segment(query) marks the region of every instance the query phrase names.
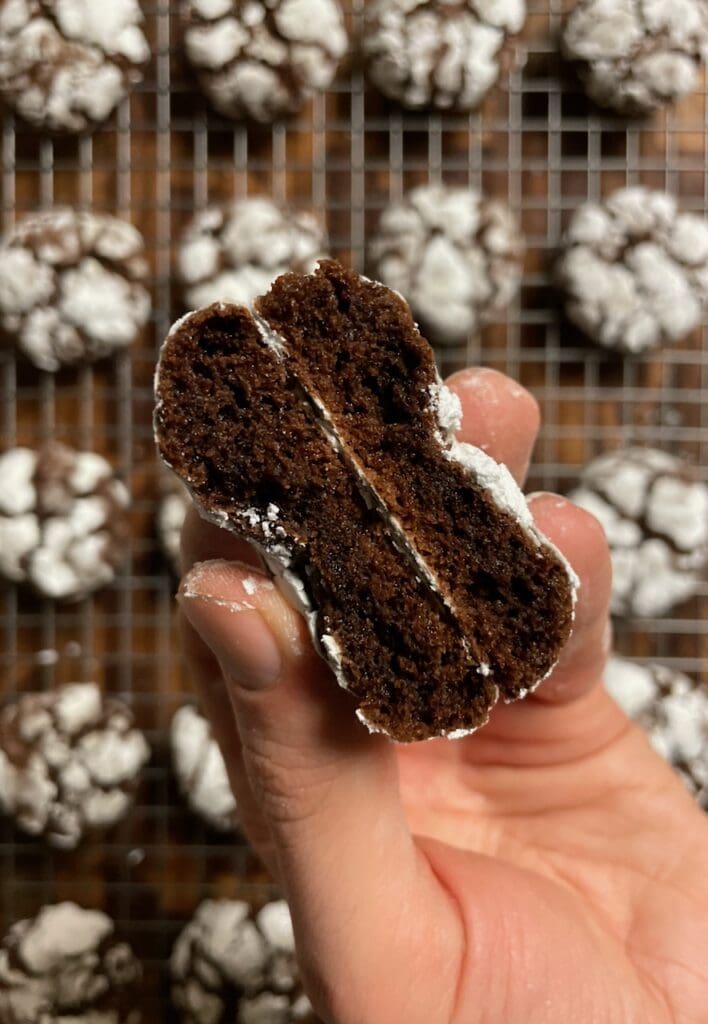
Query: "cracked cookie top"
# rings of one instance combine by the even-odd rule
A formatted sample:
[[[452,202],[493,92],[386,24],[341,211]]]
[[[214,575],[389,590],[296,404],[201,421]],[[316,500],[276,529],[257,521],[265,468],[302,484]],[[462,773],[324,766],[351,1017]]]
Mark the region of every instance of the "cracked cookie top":
[[[0,713],[0,807],[26,832],[44,837],[50,845],[67,849],[76,847],[87,831],[109,828],[123,818],[131,806],[139,774],[149,757],[149,748],[143,734],[134,727],[132,715],[126,705],[116,699],[104,698],[95,683],[74,683],[53,692],[24,694],[17,700],[5,706]]]
[[[83,909],[70,901],[42,907],[35,917],[15,922],[0,943],[0,1018],[4,1024],[62,1024],[86,1022],[93,1024],[139,1024],[141,1017],[138,1007],[141,968],[129,945],[117,937],[113,921],[102,911]]]
[[[589,337],[605,347],[635,354],[684,338],[699,325],[708,299],[708,222],[704,217],[679,210],[674,196],[637,186],[618,190],[601,202],[589,201],[572,214],[557,267],[557,280],[565,295],[566,315]]]
[[[646,114],[679,98],[697,87],[701,69],[708,59],[708,7],[703,0],[579,0],[565,22],[562,37],[562,45],[565,55],[574,62],[590,97],[601,106],[610,107],[623,114],[638,115]]]
[[[78,452],[62,444],[50,442],[37,451],[24,447],[9,449],[0,455],[0,574],[9,580],[29,584],[44,596],[57,599],[77,600],[110,583],[125,556],[125,543],[128,533],[128,492],[105,458],[93,452]]]
[[[460,341],[500,313],[514,297],[520,284],[523,241],[511,212],[504,203],[484,197],[474,190],[434,184],[416,187],[384,210],[369,255],[376,276],[389,287],[401,293],[409,302],[414,315],[434,342],[453,344]]]
[[[464,112],[477,108],[498,77],[509,36],[520,31],[524,24],[526,8],[524,0],[372,0],[366,5],[364,30],[361,45],[369,79],[383,94],[409,108],[432,108]]]
[[[301,987],[295,957],[295,946],[289,910],[284,899],[266,903],[258,912],[245,901],[220,899],[203,901],[176,941],[170,962],[173,1000],[186,1024],[231,1024],[235,1019],[242,1024],[314,1024],[315,1018],[311,1006]]]
[[[181,0],[186,53],[196,72],[204,91],[216,109],[226,116],[266,123],[297,111],[313,93],[328,89],[347,48],[348,40],[339,0]]]
[[[151,310],[151,297],[145,286],[148,270],[142,236],[131,224],[109,215],[60,208],[33,213],[19,222],[0,242],[0,323],[5,334],[36,367],[53,373],[65,365],[94,362],[132,344],[147,321]]]
[[[326,232],[317,217],[311,212],[290,210],[264,197],[250,197],[237,200],[226,206],[212,206],[197,214],[184,231],[179,248],[178,264],[186,305],[192,310],[217,301],[225,301],[250,305],[256,297],[266,291],[276,277],[288,270],[311,271],[327,249]]]
[[[172,720],[170,732],[170,742],[173,766],[180,791],[193,811],[213,828],[221,832],[233,831],[237,823],[236,804],[229,782],[223,757],[207,720],[191,705],[187,704],[177,710]]]
[[[142,28],[143,16],[138,0],[112,0],[108,3],[99,3],[94,0],[5,0],[0,6],[0,91],[8,103],[26,120],[35,126],[53,131],[80,132],[93,127],[106,119],[132,86],[142,79],[143,67],[151,54]]]
[[[695,593],[708,557],[708,486],[698,481],[692,469],[679,459],[657,449],[632,447],[602,455],[588,464],[582,472],[579,487],[570,494],[571,500],[597,517],[606,532],[612,559],[612,611],[621,615],[660,616]]]

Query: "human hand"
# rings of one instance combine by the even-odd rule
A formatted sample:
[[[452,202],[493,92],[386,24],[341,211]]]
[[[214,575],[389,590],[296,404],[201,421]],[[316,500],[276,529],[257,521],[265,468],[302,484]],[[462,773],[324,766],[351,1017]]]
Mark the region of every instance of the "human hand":
[[[245,543],[190,514],[182,537],[186,574],[180,592],[186,658],[226,760],[246,835],[281,885],[291,906],[304,983],[318,1013],[329,1024],[688,1024],[708,1021],[708,821],[675,775],[611,699],[600,682],[609,640],[610,564],[604,536],[595,520],[560,497],[543,494],[529,502],[537,524],[567,556],[581,579],[574,632],[552,676],[526,701],[495,708],[488,725],[470,738],[400,746],[366,733],[324,662],[314,653],[304,623],[257,568],[257,561]],[[523,482],[539,423],[537,404],[525,390],[495,371],[470,369],[448,380],[464,406],[460,438],[482,447]]]

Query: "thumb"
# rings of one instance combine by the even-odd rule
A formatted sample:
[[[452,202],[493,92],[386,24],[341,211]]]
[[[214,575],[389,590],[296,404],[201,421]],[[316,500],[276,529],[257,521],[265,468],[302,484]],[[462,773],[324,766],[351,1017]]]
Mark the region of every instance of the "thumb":
[[[369,736],[354,716],[353,705],[311,645],[304,621],[284,600],[271,581],[249,566],[219,561],[197,564],[183,580],[179,597],[184,614],[217,659],[223,673],[241,741],[244,770],[272,834],[280,878],[291,907],[303,976],[318,1013],[341,1024],[386,1024],[399,1019],[430,1024],[449,1019],[462,952],[462,931],[458,913],[410,834],[400,802],[394,745],[381,736]],[[413,982],[421,971],[436,977],[442,986],[427,998]],[[402,967],[391,970],[394,949]]]

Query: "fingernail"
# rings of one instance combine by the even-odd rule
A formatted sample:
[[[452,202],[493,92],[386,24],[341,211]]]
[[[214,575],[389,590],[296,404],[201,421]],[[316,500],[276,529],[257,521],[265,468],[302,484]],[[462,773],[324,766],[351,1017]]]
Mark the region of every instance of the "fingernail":
[[[183,580],[178,597],[181,607],[190,623],[215,656],[228,680],[248,690],[258,691],[270,689],[276,685],[281,674],[282,660],[275,637],[257,607],[260,592],[273,590],[273,584],[250,566],[220,561],[197,564]]]

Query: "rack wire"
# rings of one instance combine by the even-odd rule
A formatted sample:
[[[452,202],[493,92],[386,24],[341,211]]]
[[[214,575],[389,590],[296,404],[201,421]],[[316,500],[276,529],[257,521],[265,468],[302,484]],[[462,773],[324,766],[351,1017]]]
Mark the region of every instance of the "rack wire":
[[[243,893],[263,898],[271,890],[244,844],[219,841],[184,808],[170,775],[165,734],[172,714],[188,693],[176,643],[172,580],[156,545],[154,526],[158,487],[151,425],[152,373],[158,345],[182,307],[173,279],[174,241],[196,209],[234,196],[261,192],[326,216],[333,254],[360,270],[366,266],[366,243],[384,205],[415,184],[434,179],[474,186],[509,201],[524,228],[527,250],[522,292],[502,318],[462,346],[438,351],[443,373],[475,362],[507,372],[535,391],[544,421],[529,481],[531,489],[568,490],[585,460],[629,440],[662,447],[705,467],[708,463],[708,350],[706,329],[648,359],[619,359],[592,347],[561,318],[549,271],[563,228],[576,205],[630,182],[674,191],[686,208],[705,212],[708,195],[708,112],[704,89],[648,121],[630,123],[591,107],[559,55],[557,36],[564,5],[558,0],[530,0],[528,22],[511,71],[473,116],[405,113],[368,90],[354,58],[331,87],[292,121],[261,129],[225,122],[203,102],[183,58],[176,4],[160,0],[144,8],[153,57],[145,79],[106,125],[80,138],[45,138],[5,112],[0,123],[2,227],[34,208],[60,203],[112,212],[130,219],[145,235],[151,265],[155,312],[139,343],[107,364],[42,376],[4,350],[0,352],[0,445],[34,444],[51,437],[107,454],[131,484],[133,540],[127,563],[113,586],[81,604],[59,606],[7,587],[0,592],[0,695],[94,677],[130,703],[155,750],[135,812],[104,841],[90,842],[73,854],[57,854],[0,822],[0,930],[53,899],[70,898],[111,912],[146,964],[145,1019],[168,1016],[164,965],[177,930],[204,895]],[[626,655],[657,658],[705,680],[708,655],[705,584],[697,597],[667,617],[618,625],[617,648]],[[351,0],[348,11],[353,37],[360,29],[364,0]]]

